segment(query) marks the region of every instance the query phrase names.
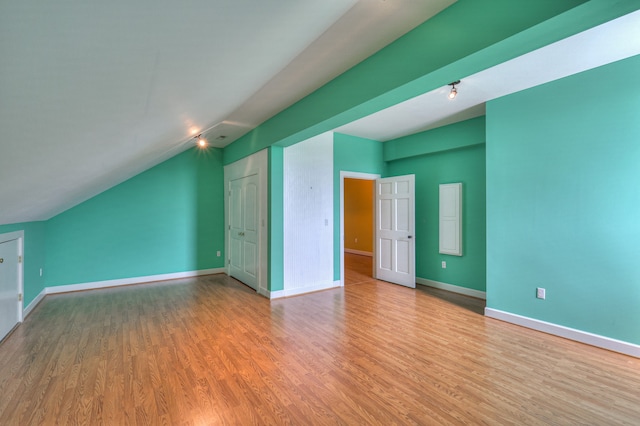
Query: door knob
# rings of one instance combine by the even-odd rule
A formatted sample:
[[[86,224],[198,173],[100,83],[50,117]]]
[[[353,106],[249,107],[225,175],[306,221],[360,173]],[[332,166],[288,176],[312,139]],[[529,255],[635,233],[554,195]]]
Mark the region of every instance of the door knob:
[[[0,263],[3,263],[4,261],[4,259],[2,258],[0,258]]]
[[[413,238],[410,234],[408,237],[408,239],[412,239]]]

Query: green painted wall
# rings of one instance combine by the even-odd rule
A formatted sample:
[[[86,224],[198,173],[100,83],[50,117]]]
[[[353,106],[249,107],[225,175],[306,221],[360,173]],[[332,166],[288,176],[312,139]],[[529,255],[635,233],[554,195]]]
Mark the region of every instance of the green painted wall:
[[[47,221],[46,268],[46,286],[53,286],[224,267],[224,249],[223,169],[220,149],[201,151],[193,148],[146,171]],[[221,251],[221,257],[216,256],[216,250]]]
[[[416,273],[417,277],[482,291],[486,290],[486,198],[485,137],[484,116],[474,119],[391,141],[385,143],[385,151],[394,151],[397,156],[404,157],[405,151],[412,154],[421,143],[424,151],[432,153],[399,159],[388,163],[388,176],[415,174],[416,211]],[[439,183],[463,182],[463,256],[439,255]],[[447,269],[441,269],[441,261],[447,261]]]
[[[45,280],[47,272],[45,267],[46,251],[46,231],[45,222],[29,222],[7,225],[0,225],[0,234],[24,230],[24,244],[23,283],[24,298],[23,306],[27,306],[45,287]],[[40,268],[43,268],[43,277],[40,276]]]
[[[389,141],[383,144],[383,155],[385,161],[391,161],[465,147],[485,143],[486,137],[485,117],[481,116],[476,118],[457,123],[453,125],[445,126]]]
[[[334,133],[334,149],[333,153],[334,171],[334,281],[340,280],[340,269],[341,265],[340,252],[340,211],[341,207],[340,192],[340,172],[343,171],[376,174],[383,176],[386,172],[386,166],[383,160],[383,143],[371,140],[338,133]]]
[[[283,290],[284,286],[284,213],[283,209],[284,203],[283,193],[284,183],[284,151],[283,147],[273,146],[269,148],[268,167],[269,182],[268,209],[269,213],[268,236],[269,240],[268,247],[268,291],[278,291]]]
[[[633,0],[619,1],[614,5],[606,4],[601,0],[593,0],[555,20],[552,25],[536,25],[585,2],[584,0],[548,0],[526,1],[500,0],[459,0],[451,6],[389,45],[259,126],[224,149],[224,163],[229,164],[271,145],[289,146],[415,96],[445,85],[452,81],[487,68],[622,14],[633,7]],[[517,34],[517,41],[503,41]]]
[[[631,58],[490,102],[487,110],[487,307],[493,308],[633,343],[640,344],[640,220],[640,118],[640,80],[632,77],[640,74],[640,56]],[[546,288],[546,300],[535,299],[536,286]]]

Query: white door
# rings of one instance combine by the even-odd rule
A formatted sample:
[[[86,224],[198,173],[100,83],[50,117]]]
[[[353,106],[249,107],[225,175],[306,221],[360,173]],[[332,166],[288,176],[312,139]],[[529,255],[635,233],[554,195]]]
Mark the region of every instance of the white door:
[[[18,298],[19,293],[18,272],[18,240],[13,240],[0,243],[0,341],[16,326],[20,320],[20,302]]]
[[[376,234],[375,238],[376,246],[375,250],[376,260],[376,278],[409,287],[415,288],[415,226],[414,175],[407,175],[376,180]]]
[[[258,280],[257,276],[259,260],[258,243],[259,218],[258,209],[258,174],[229,181],[229,187],[229,275],[257,290]]]

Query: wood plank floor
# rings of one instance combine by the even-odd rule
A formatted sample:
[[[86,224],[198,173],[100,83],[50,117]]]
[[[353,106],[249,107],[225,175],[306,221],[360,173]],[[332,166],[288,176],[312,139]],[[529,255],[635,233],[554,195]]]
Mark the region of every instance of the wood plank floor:
[[[520,424],[640,425],[640,360],[482,317],[483,301],[420,286],[415,290],[370,279],[351,283],[341,288],[271,302],[224,274],[207,277],[60,295],[47,296],[20,327],[0,345],[0,425],[64,424],[151,425],[261,424]]]
[[[373,257],[367,256],[345,253],[345,285],[357,284],[370,281],[372,280],[373,272]]]

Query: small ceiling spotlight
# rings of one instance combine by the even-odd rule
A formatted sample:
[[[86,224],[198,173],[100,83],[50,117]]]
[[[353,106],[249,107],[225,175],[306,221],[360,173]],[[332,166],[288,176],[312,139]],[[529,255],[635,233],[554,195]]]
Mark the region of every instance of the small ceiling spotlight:
[[[457,95],[457,90],[455,86],[459,84],[460,84],[460,80],[458,80],[448,84],[450,86],[452,86],[452,88],[448,96],[449,99],[454,100]]]
[[[196,137],[197,145],[201,148],[206,148],[207,146],[207,140],[203,138],[201,134]]]

